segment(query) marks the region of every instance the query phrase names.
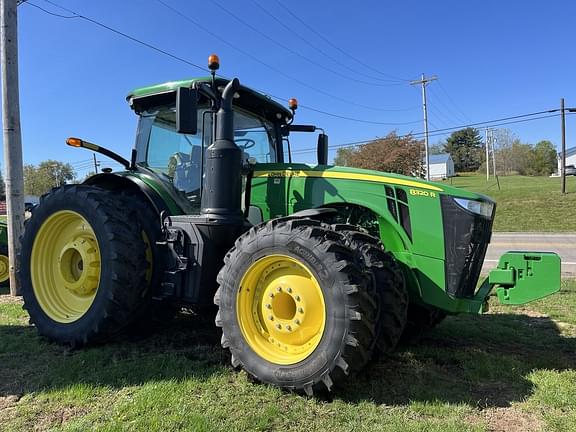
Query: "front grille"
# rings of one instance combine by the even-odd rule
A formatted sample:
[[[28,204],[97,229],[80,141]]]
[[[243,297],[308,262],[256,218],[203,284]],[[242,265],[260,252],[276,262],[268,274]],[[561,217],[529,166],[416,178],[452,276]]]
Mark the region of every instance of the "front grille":
[[[462,208],[449,196],[441,195],[441,203],[444,231],[446,292],[456,297],[473,297],[490,239],[494,210],[489,218],[476,214]]]

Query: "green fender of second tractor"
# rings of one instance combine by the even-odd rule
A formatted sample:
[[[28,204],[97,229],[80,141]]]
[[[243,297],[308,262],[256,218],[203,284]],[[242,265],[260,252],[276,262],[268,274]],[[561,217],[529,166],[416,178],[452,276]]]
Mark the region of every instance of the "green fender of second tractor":
[[[494,286],[499,302],[506,305],[519,305],[543,298],[559,291],[561,284],[561,260],[557,254],[548,252],[508,252],[501,256],[497,268],[489,272],[488,281],[490,286]]]
[[[1,221],[0,222],[0,244],[6,244],[8,243],[7,232],[7,225],[5,222]]]

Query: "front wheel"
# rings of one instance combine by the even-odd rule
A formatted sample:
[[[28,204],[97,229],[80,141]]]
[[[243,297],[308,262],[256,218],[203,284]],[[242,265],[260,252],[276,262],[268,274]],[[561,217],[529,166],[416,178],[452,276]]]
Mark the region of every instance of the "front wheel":
[[[314,220],[274,220],[252,229],[238,239],[235,246],[225,258],[225,265],[218,275],[219,288],[214,300],[219,307],[216,323],[223,330],[222,345],[231,351],[233,365],[244,369],[257,380],[311,395],[316,390],[330,390],[334,382],[341,381],[350,370],[360,370],[370,358],[375,336],[376,301],[367,294],[367,280],[358,266],[352,251],[344,245],[342,236]]]
[[[76,185],[57,188],[45,196],[27,224],[22,243],[22,255],[20,275],[25,307],[40,334],[55,342],[75,346],[106,340],[126,329],[132,322],[145,297],[146,282],[145,275],[147,267],[144,244],[139,226],[130,222],[131,218],[124,211],[120,197],[111,192],[96,187]]]

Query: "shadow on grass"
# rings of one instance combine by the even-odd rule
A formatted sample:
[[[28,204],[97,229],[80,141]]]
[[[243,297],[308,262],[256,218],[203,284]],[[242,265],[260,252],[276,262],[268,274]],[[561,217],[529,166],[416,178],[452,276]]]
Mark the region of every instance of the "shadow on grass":
[[[372,364],[365,371],[336,390],[334,397],[350,402],[368,401],[390,405],[403,405],[412,401],[431,402],[467,403],[484,407],[507,406],[512,402],[522,400],[532,392],[532,385],[527,376],[535,369],[568,369],[576,366],[576,339],[563,337],[554,322],[547,318],[508,314],[452,317],[414,346],[403,347],[390,358]],[[213,375],[231,373],[227,353],[219,347],[219,337],[210,320],[181,315],[178,319],[160,328],[151,336],[126,340],[104,346],[74,351],[47,343],[37,336],[34,328],[22,325],[0,327],[0,396],[55,389],[76,384],[84,384],[117,388],[165,379],[179,380],[188,377],[207,379]]]

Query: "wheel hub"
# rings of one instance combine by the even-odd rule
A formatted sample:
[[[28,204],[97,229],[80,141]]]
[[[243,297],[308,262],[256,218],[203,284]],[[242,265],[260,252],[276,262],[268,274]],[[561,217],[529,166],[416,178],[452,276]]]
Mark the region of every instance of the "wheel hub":
[[[81,237],[75,239],[64,246],[58,259],[59,267],[58,265],[59,274],[63,282],[64,288],[77,295],[84,296],[93,294],[96,290],[98,285],[100,262],[95,243],[91,238]]]
[[[326,315],[322,291],[316,279],[307,267],[292,257],[276,255],[260,259],[247,270],[241,282],[241,287],[238,296],[238,319],[243,333],[250,346],[260,355],[269,361],[280,364],[292,364],[302,360],[312,353],[319,343],[324,329]]]

